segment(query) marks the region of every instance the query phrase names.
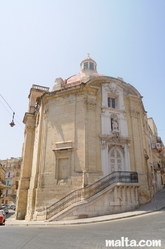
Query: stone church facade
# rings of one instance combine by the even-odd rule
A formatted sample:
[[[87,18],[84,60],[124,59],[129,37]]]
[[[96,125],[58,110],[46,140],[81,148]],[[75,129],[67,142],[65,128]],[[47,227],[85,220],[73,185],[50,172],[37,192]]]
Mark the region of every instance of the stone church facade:
[[[35,85],[30,89],[28,110],[25,114],[24,118],[25,128],[23,152],[23,159],[17,201],[16,219],[39,220],[44,220],[50,218],[47,214],[49,209],[55,205],[62,202],[68,194],[73,193],[72,196],[78,193],[80,197],[77,202],[72,203],[70,198],[68,206],[65,210],[52,211],[52,216],[55,215],[53,219],[65,219],[69,217],[88,217],[124,211],[132,209],[137,207],[141,204],[149,202],[152,198],[155,190],[156,191],[162,188],[162,171],[158,170],[156,171],[154,167],[154,162],[159,165],[163,170],[164,164],[164,153],[162,140],[160,142],[161,152],[158,151],[156,147],[152,148],[151,139],[156,146],[157,140],[157,133],[153,119],[148,120],[147,115],[142,102],[142,97],[138,91],[131,85],[127,83],[121,78],[115,78],[98,74],[96,62],[88,56],[80,65],[81,70],[79,74],[74,75],[65,80],[61,78],[56,79],[52,91],[47,87]],[[106,183],[114,179],[111,175],[115,175],[115,181],[110,185],[101,188],[100,192],[94,190],[103,184],[104,179],[109,179]],[[136,175],[136,181],[131,181],[132,174]],[[125,181],[120,181],[121,174],[125,177]],[[87,191],[88,198],[83,197]],[[92,187],[95,192],[91,193]],[[154,183],[156,178],[156,186]]]

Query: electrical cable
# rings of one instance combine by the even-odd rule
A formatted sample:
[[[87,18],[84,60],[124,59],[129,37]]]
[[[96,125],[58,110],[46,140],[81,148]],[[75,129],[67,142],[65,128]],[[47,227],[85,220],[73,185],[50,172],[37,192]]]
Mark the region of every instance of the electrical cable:
[[[0,95],[5,102],[12,111],[13,113],[14,111],[13,110],[4,98],[1,94]]]
[[[0,102],[2,105],[10,115],[11,115],[11,114],[1,101]]]

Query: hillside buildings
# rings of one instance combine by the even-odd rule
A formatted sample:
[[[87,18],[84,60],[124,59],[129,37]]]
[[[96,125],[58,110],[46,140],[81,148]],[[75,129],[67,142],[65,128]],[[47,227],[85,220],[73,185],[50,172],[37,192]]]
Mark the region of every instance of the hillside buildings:
[[[24,117],[25,131],[21,177],[18,191],[16,217],[17,219],[38,220],[53,220],[95,216],[130,210],[150,201],[156,191],[162,188],[165,163],[163,142],[158,136],[155,123],[152,118],[148,119],[143,104],[141,94],[131,85],[127,83],[122,79],[98,74],[96,62],[88,56],[80,65],[80,73],[72,76],[65,80],[61,78],[56,79],[52,90],[44,86],[33,85],[29,94],[29,107]]]

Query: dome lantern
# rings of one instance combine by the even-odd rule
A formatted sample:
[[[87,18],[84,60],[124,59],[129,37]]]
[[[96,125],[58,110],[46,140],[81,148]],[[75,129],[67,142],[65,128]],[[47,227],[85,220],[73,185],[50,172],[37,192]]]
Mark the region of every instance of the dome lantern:
[[[92,58],[91,59],[89,54],[88,52],[88,57],[81,62],[80,64],[81,72],[88,71],[92,71],[97,72],[97,64]]]

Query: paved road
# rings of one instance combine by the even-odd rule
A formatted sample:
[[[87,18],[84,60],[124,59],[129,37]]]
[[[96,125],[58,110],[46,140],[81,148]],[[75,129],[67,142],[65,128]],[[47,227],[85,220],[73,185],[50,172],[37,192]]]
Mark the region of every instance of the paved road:
[[[105,239],[112,239],[116,240],[122,237],[126,237],[130,240],[134,239],[134,240],[138,241],[142,239],[149,240],[155,239],[156,240],[161,239],[162,244],[161,248],[165,248],[165,209],[158,212],[137,217],[113,221],[100,223],[80,225],[60,226],[55,226],[51,227],[47,226],[42,227],[16,226],[0,226],[0,248],[7,249],[75,249],[101,249],[105,248]],[[141,247],[146,249],[147,247]],[[150,248],[156,248],[154,247],[148,247]],[[134,247],[128,247],[131,248],[136,248]]]

